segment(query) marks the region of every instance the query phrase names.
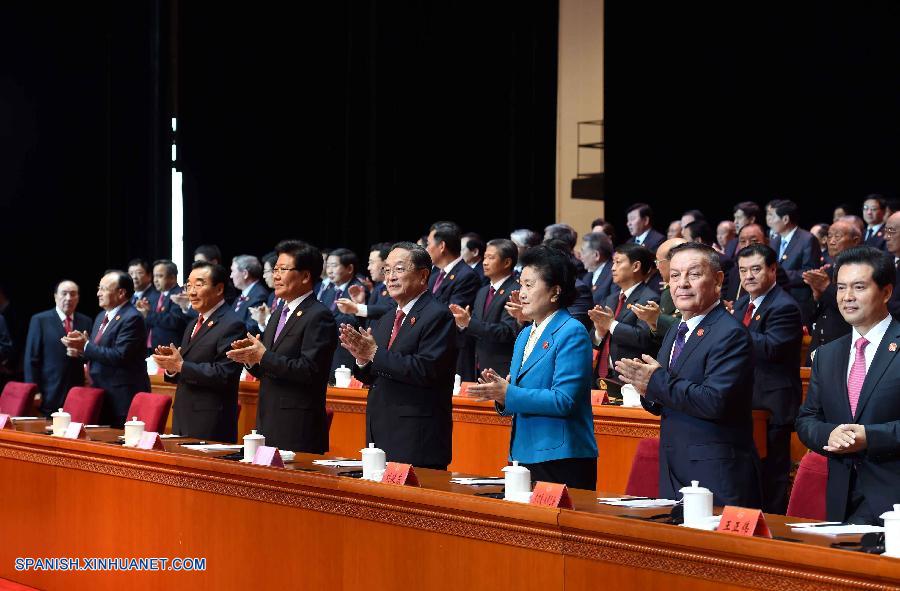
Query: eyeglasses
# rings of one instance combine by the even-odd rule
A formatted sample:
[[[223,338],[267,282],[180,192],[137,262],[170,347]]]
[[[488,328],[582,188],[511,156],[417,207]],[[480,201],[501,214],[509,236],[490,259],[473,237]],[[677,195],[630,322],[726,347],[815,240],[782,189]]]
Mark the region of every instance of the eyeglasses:
[[[274,274],[280,274],[285,273],[291,271],[298,270],[297,268],[285,267],[273,267],[272,272]]]
[[[897,233],[897,228],[889,226],[885,226],[884,231],[885,235],[893,235]]]
[[[381,272],[386,276],[394,275],[399,277],[407,273],[410,269],[400,265],[398,265],[392,268],[390,267],[384,267]]]
[[[864,211],[878,211],[882,208],[879,206],[872,206],[864,205],[863,208]]]

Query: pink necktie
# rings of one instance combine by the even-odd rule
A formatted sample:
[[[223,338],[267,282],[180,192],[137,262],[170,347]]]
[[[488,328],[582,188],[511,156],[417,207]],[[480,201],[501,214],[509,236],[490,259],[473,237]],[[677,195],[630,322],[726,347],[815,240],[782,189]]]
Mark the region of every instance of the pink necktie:
[[[847,385],[851,416],[855,416],[860,394],[866,375],[866,370],[865,349],[869,342],[866,338],[860,337],[854,344],[856,351],[854,362],[850,371]]]

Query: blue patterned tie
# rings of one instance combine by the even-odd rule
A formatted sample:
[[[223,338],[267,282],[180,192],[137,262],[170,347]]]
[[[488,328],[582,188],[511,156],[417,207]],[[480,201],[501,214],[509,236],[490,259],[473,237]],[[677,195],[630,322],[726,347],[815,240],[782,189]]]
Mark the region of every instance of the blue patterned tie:
[[[685,322],[681,322],[678,327],[677,336],[675,341],[669,366],[671,368],[674,366],[684,347],[685,343],[685,337],[688,331],[688,326]]]

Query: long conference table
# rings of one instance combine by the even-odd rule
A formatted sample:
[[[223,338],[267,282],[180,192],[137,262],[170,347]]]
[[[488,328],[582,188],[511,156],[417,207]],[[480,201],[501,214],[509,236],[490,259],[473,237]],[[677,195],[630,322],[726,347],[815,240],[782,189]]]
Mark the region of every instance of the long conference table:
[[[453,396],[453,460],[448,470],[478,474],[499,475],[501,468],[507,465],[511,427],[511,418],[498,415],[492,402],[478,400],[464,396]],[[641,439],[659,436],[659,418],[643,409],[611,405],[593,405],[594,431],[599,451],[597,489],[617,493],[624,493],[637,446]],[[326,404],[334,413],[330,434],[330,453],[348,457],[359,457],[361,448],[365,447],[365,420],[367,389],[328,387]],[[238,426],[239,438],[254,429],[258,403],[259,381],[242,381],[239,390],[241,409]],[[766,423],[768,412],[754,410],[754,437],[761,457],[766,453]],[[175,387],[158,376],[151,376],[151,385],[154,392],[175,396]]]
[[[900,589],[900,560],[829,547],[831,539],[786,528],[784,517],[766,516],[776,540],[697,530],[647,520],[665,509],[630,509],[598,504],[595,491],[572,490],[573,510],[524,505],[480,495],[500,489],[451,484],[449,472],[417,470],[421,487],[374,483],[339,474],[345,470],[314,465],[315,456],[300,454],[283,469],[249,465],[184,448],[185,439],[166,439],[164,451],[146,451],[114,445],[121,430],[89,429],[90,441],[56,438],[44,433],[45,421],[17,421],[14,430],[0,430],[0,577],[46,590],[109,590],[208,589],[220,591],[255,589],[494,589],[529,590],[664,589],[673,591],[738,590]],[[203,559],[198,570],[70,571],[16,570],[16,558],[62,558],[90,559],[123,558]]]

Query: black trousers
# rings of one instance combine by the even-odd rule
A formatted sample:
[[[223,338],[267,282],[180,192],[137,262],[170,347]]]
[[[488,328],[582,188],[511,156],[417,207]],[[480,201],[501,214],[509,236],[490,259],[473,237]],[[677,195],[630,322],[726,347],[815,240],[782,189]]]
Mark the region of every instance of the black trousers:
[[[568,458],[524,465],[530,470],[532,482],[540,481],[564,484],[568,487],[591,490],[596,490],[597,468],[596,458]]]
[[[858,474],[855,466],[851,471],[849,492],[846,512],[844,522],[855,524],[884,525],[879,516],[874,513],[871,508],[858,484]]]
[[[789,499],[791,460],[791,452],[790,448],[792,425],[774,425],[770,423],[767,426],[767,456],[761,460],[762,466],[763,509],[767,513],[785,515]]]

